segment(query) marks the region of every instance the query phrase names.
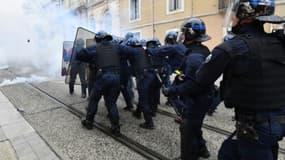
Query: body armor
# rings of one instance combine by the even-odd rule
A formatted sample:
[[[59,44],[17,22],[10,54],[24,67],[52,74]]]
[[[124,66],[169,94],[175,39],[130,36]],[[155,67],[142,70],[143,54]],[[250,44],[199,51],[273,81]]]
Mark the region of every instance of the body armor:
[[[98,69],[115,68],[120,68],[120,57],[118,52],[119,52],[112,43],[108,42],[109,43],[105,43],[99,44],[97,45],[95,61]]]
[[[145,52],[143,48],[138,48],[138,51],[136,55],[134,55],[134,59],[132,63],[134,64],[133,67],[134,67],[134,71],[136,74],[140,74],[144,72],[144,70],[148,70],[150,67],[150,61],[149,57]]]
[[[280,109],[280,108],[285,107],[285,45],[276,36],[269,35],[261,38],[253,38],[250,36],[243,36],[239,37],[246,43],[249,49],[248,52],[240,56],[233,47],[225,46],[221,46],[221,48],[226,50],[234,61],[233,61],[228,65],[233,65],[226,70],[221,84],[222,94],[226,107],[232,108],[233,107],[243,110],[249,110],[256,111]]]

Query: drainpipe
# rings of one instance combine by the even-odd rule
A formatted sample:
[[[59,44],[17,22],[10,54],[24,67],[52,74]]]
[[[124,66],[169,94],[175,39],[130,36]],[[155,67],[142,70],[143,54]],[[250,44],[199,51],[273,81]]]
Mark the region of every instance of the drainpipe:
[[[152,35],[153,39],[155,36],[155,26],[154,22],[155,24],[154,13],[154,0],[152,0],[152,31],[153,29]]]
[[[191,17],[193,17],[194,5],[194,0],[192,0],[191,3]]]

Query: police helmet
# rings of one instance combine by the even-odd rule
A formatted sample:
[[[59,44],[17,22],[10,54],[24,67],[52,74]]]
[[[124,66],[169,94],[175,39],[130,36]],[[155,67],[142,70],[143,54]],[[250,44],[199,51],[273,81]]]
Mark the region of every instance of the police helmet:
[[[178,33],[174,31],[169,31],[171,32],[168,32],[165,38],[165,44],[174,43],[175,43],[177,39]]]
[[[111,41],[115,44],[121,44],[123,40],[123,39],[124,38],[120,37],[113,35],[113,40]]]
[[[97,43],[99,43],[103,40],[110,41],[114,40],[113,39],[112,35],[111,35],[104,31],[100,31],[95,34],[95,39]]]
[[[227,28],[231,27],[231,22],[234,16],[240,20],[248,18],[252,18],[259,21],[263,22],[276,23],[281,23],[285,22],[284,18],[282,18],[276,15],[274,15],[275,7],[275,0],[231,0],[230,4],[229,4],[225,18],[225,20],[224,24]]]
[[[141,39],[140,42],[142,46],[146,46],[146,42],[148,42],[144,39]]]
[[[152,48],[159,47],[161,44],[158,38],[153,38],[149,40],[146,42],[146,47],[148,48]]]
[[[135,47],[142,46],[140,42],[137,38],[133,37],[133,38],[128,39],[126,44],[129,46]]]
[[[97,43],[101,42],[107,34],[108,33],[104,31],[100,31],[96,33],[94,38]]]
[[[189,41],[204,42],[210,40],[211,38],[210,36],[206,34],[206,26],[204,22],[199,18],[191,18],[187,20],[182,24],[181,31],[184,36],[184,41]]]
[[[128,32],[127,34],[126,32],[125,39],[126,40],[127,40],[134,37],[134,34],[130,32]]]

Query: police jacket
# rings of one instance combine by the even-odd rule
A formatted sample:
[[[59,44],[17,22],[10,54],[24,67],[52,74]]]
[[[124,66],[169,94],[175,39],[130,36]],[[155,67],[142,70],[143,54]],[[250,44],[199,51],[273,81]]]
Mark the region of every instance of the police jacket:
[[[110,67],[120,69],[120,62],[121,56],[125,56],[128,57],[136,53],[136,51],[131,47],[115,44],[114,44],[109,41],[104,41],[91,48],[85,48],[80,51],[76,56],[77,60],[85,62],[94,63],[98,69],[108,68]]]
[[[196,77],[196,73],[206,58],[210,53],[209,49],[205,46],[201,44],[197,43],[193,43],[187,46],[186,56],[183,61],[180,68],[184,74],[188,77],[192,77],[194,80]]]
[[[149,71],[151,70],[151,66],[149,54],[148,56],[145,51],[142,47],[138,46],[139,47],[133,47],[133,51],[135,51],[135,54],[133,54],[130,56],[130,60],[131,66],[133,70],[133,72],[137,77],[143,75],[145,71]]]
[[[238,36],[233,39],[223,43],[214,48],[211,55],[196,74],[196,79],[191,79],[179,86],[173,87],[169,89],[169,94],[185,93],[194,95],[212,83],[223,74],[223,79],[221,85],[222,97],[226,106],[236,108],[236,110],[246,110],[255,112],[260,111],[274,110],[285,107],[285,44],[274,35],[265,33],[262,26],[257,22],[253,23],[245,24],[241,26]]]
[[[186,82],[188,78],[195,79],[196,77],[196,73],[199,69],[205,60],[206,58],[210,53],[209,49],[205,46],[200,43],[192,43],[186,46],[187,50],[185,54],[186,55],[181,65],[179,70],[186,76]],[[184,94],[180,94],[180,96],[187,97],[195,98],[202,95],[211,95],[212,92],[211,87],[213,87],[212,85],[208,87],[205,87],[199,94],[195,95]],[[176,80],[173,84],[173,87],[175,87],[175,85],[180,85],[184,83],[185,81],[176,82]]]
[[[180,64],[181,64],[184,57],[184,52],[185,54],[186,49],[182,43],[178,43],[176,44],[167,46],[163,46],[158,48],[151,48],[147,49],[147,53],[152,56],[158,56],[168,60],[166,62],[171,66],[172,70],[173,71],[178,68],[179,68]]]
[[[171,72],[173,72],[178,69],[179,69],[180,66],[185,56],[185,54],[187,50],[187,49],[183,43],[177,43],[172,45],[171,45],[175,51],[176,52],[172,52],[174,53],[168,55],[167,62],[171,67]]]

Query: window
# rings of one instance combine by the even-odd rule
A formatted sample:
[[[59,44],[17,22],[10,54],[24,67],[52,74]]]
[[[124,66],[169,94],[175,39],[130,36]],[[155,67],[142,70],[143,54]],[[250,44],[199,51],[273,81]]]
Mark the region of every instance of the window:
[[[182,0],[168,0],[168,4],[169,10],[167,11],[172,12],[177,10],[181,10],[182,8]]]
[[[140,19],[140,0],[131,0],[129,1],[130,3],[130,13],[129,11],[130,15],[130,21],[132,21]]]

